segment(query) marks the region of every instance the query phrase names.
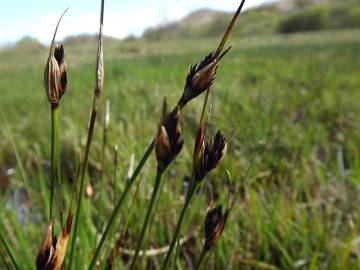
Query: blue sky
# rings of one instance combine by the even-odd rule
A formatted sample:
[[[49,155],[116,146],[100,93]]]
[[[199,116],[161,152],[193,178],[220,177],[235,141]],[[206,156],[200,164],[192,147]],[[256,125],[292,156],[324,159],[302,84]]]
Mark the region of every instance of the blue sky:
[[[64,9],[71,7],[62,22],[58,34],[59,39],[72,35],[83,33],[95,33],[98,28],[98,17],[100,0],[10,0],[12,1],[2,0],[0,14],[0,44],[16,41],[24,36],[32,36],[44,43],[49,43],[56,23],[58,18]],[[130,34],[140,35],[146,28],[163,23],[180,19],[185,16],[190,12],[200,8],[208,8],[231,11],[235,10],[239,4],[240,0],[132,0],[128,1],[124,0],[105,0],[105,10],[104,33],[107,35],[122,38]],[[245,4],[245,8],[253,7],[265,2],[274,1],[272,0],[248,0]]]

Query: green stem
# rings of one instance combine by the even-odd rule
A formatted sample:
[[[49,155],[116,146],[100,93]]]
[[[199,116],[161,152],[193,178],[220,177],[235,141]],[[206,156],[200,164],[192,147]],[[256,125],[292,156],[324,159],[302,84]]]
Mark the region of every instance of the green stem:
[[[64,210],[63,203],[63,188],[61,176],[60,161],[60,151],[59,132],[59,121],[57,121],[56,134],[57,134],[56,145],[56,161],[57,159],[56,168],[57,180],[58,190],[59,210],[60,219],[61,229],[63,226],[63,208]]]
[[[130,269],[132,270],[135,268],[135,264],[139,254],[145,235],[146,231],[151,215],[153,207],[157,197],[161,181],[162,174],[163,173],[158,170],[157,171],[156,179],[155,183],[150,202],[146,215],[145,219],[138,242],[134,256],[132,260],[132,263]]]
[[[123,203],[131,187],[135,181],[153,150],[155,146],[155,140],[153,140],[150,145],[149,145],[140,162],[136,168],[132,176],[129,180],[123,192],[120,197],[112,214],[105,229],[105,230],[97,247],[88,269],[91,270],[95,267],[96,262],[100,254],[100,252],[103,247],[103,246],[112,226],[116,219]]]
[[[12,263],[13,264],[15,269],[18,270],[20,269],[17,264],[13,254],[10,248],[7,244],[1,233],[0,234],[0,241],[2,244],[6,252],[10,258]]]
[[[153,212],[156,213],[158,212],[159,204],[160,200],[159,199],[162,193],[164,184],[164,181],[161,181],[159,195],[158,194],[158,199],[156,200],[155,205],[153,208]],[[150,219],[148,227],[148,231],[151,231],[151,227],[152,228],[155,221],[156,215],[152,215],[151,219]],[[144,269],[146,268],[146,264],[147,256],[146,257],[145,254],[142,257],[142,269]],[[144,240],[145,241],[144,244],[146,248],[149,244],[149,242],[150,240],[148,235]]]
[[[192,200],[192,198],[196,191],[199,185],[194,183],[193,184],[191,180],[189,190],[186,197],[185,202],[181,211],[177,225],[176,229],[175,231],[166,256],[164,263],[163,263],[161,268],[162,270],[166,270],[172,253],[178,239],[180,235],[180,232],[184,217],[190,204]]]
[[[195,268],[193,269],[195,270],[199,270],[202,262],[204,258],[207,253],[207,252],[208,251],[203,248],[197,264]]]
[[[113,197],[114,209],[116,205],[117,185],[117,173],[118,155],[118,149],[116,145],[114,148],[114,160],[113,164],[114,168],[113,175]]]
[[[52,104],[51,107],[51,178],[50,199],[50,208],[49,219],[52,220],[54,215],[54,203],[55,185],[57,176],[58,158],[58,115],[59,109],[58,104]]]
[[[80,186],[79,193],[77,193],[77,182],[75,188],[74,195],[78,195],[77,207],[74,225],[74,229],[72,237],[71,246],[70,257],[68,269],[71,270],[75,248],[75,244],[77,235],[78,224],[81,210],[82,199],[84,195],[85,173],[87,168],[88,162],[89,153],[93,135],[95,124],[96,117],[99,105],[101,92],[103,87],[104,75],[103,48],[103,33],[102,35],[104,12],[104,0],[101,0],[100,23],[98,39],[98,44],[96,60],[96,65],[95,74],[96,76],[95,81],[93,102],[88,129],[88,133],[83,164],[82,165],[80,179]],[[68,211],[72,212],[72,208]]]
[[[141,171],[147,160],[154,149],[155,147],[155,139],[153,139],[151,143],[148,147],[143,156],[140,162],[136,168],[132,176],[129,180],[115,207],[106,227],[104,232],[98,245],[96,248],[95,252],[88,269],[91,270],[93,269],[100,254],[101,250],[102,249],[106,239],[115,220],[121,208],[122,204],[128,193],[131,187],[135,181],[138,175]],[[177,105],[182,109],[187,104],[184,104],[179,101]]]
[[[174,258],[173,269],[177,269],[177,259],[180,247],[180,237],[178,237],[176,244],[175,254]],[[179,234],[180,236],[181,234],[181,230]]]
[[[69,264],[68,269],[71,270],[73,259],[75,248],[75,243],[76,239],[79,220],[81,210],[81,206],[84,193],[85,177],[86,170],[87,168],[90,148],[92,140],[95,123],[97,112],[98,99],[99,97],[95,95],[94,98],[94,102],[90,117],[87,141],[85,151],[84,159],[81,167],[80,180],[80,186],[78,194],[75,189],[75,191],[76,192],[78,197],[76,214],[74,224],[73,235],[71,243],[71,248],[69,260]]]
[[[107,269],[116,269],[115,266],[115,258],[118,254],[118,252],[120,248],[121,242],[127,230],[132,213],[134,209],[135,201],[137,193],[138,193],[141,181],[138,181],[136,189],[131,201],[130,208],[129,206],[127,217],[126,217],[124,225],[122,229],[119,237],[116,242],[112,252],[112,258],[108,259],[108,263],[113,263],[113,268],[109,268],[110,265],[108,264],[106,268]]]

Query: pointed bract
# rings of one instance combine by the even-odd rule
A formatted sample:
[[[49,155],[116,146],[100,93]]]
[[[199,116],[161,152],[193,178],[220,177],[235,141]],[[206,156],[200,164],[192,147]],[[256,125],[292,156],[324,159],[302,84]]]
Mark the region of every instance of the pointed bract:
[[[47,269],[48,266],[54,254],[53,239],[52,232],[53,234],[53,221],[50,221],[49,225],[48,226],[43,239],[40,246],[36,259],[36,266],[38,270],[43,269]]]
[[[204,250],[208,250],[216,244],[220,238],[222,234],[225,227],[228,215],[228,210],[226,210],[224,214],[222,211],[222,206],[220,205],[216,207],[209,210],[206,216],[205,223],[205,239]]]
[[[36,260],[36,266],[38,270],[60,270],[62,266],[66,252],[69,236],[71,230],[73,217],[72,218],[72,214],[69,214],[66,223],[61,232],[58,240],[52,237],[53,225],[53,221],[51,221],[48,227],[43,240],[40,247]]]
[[[45,68],[44,77],[44,86],[48,99],[51,104],[58,104],[61,98],[65,92],[67,87],[67,77],[66,68],[64,60],[64,49],[62,45],[55,44],[51,51]]]
[[[165,116],[165,110],[163,110],[162,120],[159,126],[159,130],[156,139],[156,147],[155,149],[158,162],[158,168],[162,173],[166,168],[175,158],[180,152],[182,148],[184,141],[182,135],[180,124],[180,109],[177,105],[174,110]]]
[[[216,75],[218,64],[221,59],[224,55],[221,56],[221,58],[217,56],[212,52],[206,56],[199,64],[195,64],[194,66],[190,66],[185,85],[184,89],[183,94],[179,102],[179,106],[184,106],[188,102],[196,97],[205,91],[209,89],[210,86],[214,83]]]
[[[217,167],[224,158],[228,147],[225,138],[219,130],[215,136],[213,140],[211,140],[205,144],[199,154],[198,161],[197,163],[194,163],[195,177],[196,181],[201,181],[209,172]]]

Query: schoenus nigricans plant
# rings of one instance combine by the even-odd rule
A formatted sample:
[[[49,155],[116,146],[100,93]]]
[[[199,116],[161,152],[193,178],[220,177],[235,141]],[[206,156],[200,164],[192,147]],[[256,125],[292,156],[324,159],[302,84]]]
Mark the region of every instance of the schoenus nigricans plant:
[[[219,62],[225,54],[229,51],[231,47],[223,51],[225,44],[242,9],[246,0],[242,0],[230,23],[223,36],[219,45],[215,52],[208,54],[201,63],[190,68],[186,81],[183,93],[177,104],[180,110],[191,100],[206,91],[208,96],[208,89],[212,84],[214,82],[217,68]],[[139,163],[135,169],[133,174],[127,183],[122,193],[119,198],[115,207],[110,217],[92,258],[89,269],[93,269],[104,245],[107,237],[116,220],[125,199],[131,187],[134,183],[155,147],[155,139],[153,139],[141,158]]]

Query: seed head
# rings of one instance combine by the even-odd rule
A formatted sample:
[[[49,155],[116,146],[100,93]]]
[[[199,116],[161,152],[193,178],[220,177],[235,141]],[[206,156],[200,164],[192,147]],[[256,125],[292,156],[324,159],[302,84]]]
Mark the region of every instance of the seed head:
[[[43,240],[40,247],[36,260],[36,266],[38,270],[60,270],[62,266],[64,259],[67,247],[69,235],[71,230],[72,222],[72,216],[73,215],[69,214],[66,223],[61,232],[58,240],[52,236],[53,228],[53,220],[49,224]]]
[[[53,257],[55,249],[53,243],[54,243],[54,241],[56,246],[56,241],[55,237],[54,240],[52,235],[53,227],[53,221],[51,221],[48,226],[46,232],[39,249],[36,259],[36,265],[38,270],[41,269],[48,269],[46,268],[50,262],[52,257]]]
[[[64,49],[62,45],[55,44],[50,53],[46,66],[44,74],[44,85],[45,89],[48,99],[51,104],[58,104],[61,98],[65,92],[67,87],[67,79],[66,68],[64,60]]]
[[[162,119],[160,123],[158,133],[156,139],[156,155],[158,162],[158,167],[159,171],[163,172],[166,168],[175,158],[180,152],[182,148],[184,141],[182,137],[182,133],[180,125],[180,110],[179,106],[176,106],[173,111],[166,115],[166,103],[164,100]]]
[[[215,82],[218,64],[221,59],[231,48],[231,46],[220,55],[215,52],[212,52],[205,57],[199,64],[191,65],[189,68],[188,74],[186,80],[184,89],[183,94],[179,102],[179,106],[184,106],[188,102],[202,93],[207,90],[208,90],[211,85]]]
[[[208,212],[206,216],[205,223],[205,239],[204,250],[208,250],[216,244],[220,238],[224,230],[228,215],[228,210],[225,211],[225,213],[222,213],[222,205],[210,209]]]
[[[209,172],[217,167],[224,158],[227,151],[228,146],[225,139],[223,135],[219,130],[216,134],[213,140],[211,140],[205,144],[202,142],[201,148],[199,152],[197,162],[194,162],[195,178],[197,181],[201,181]]]

